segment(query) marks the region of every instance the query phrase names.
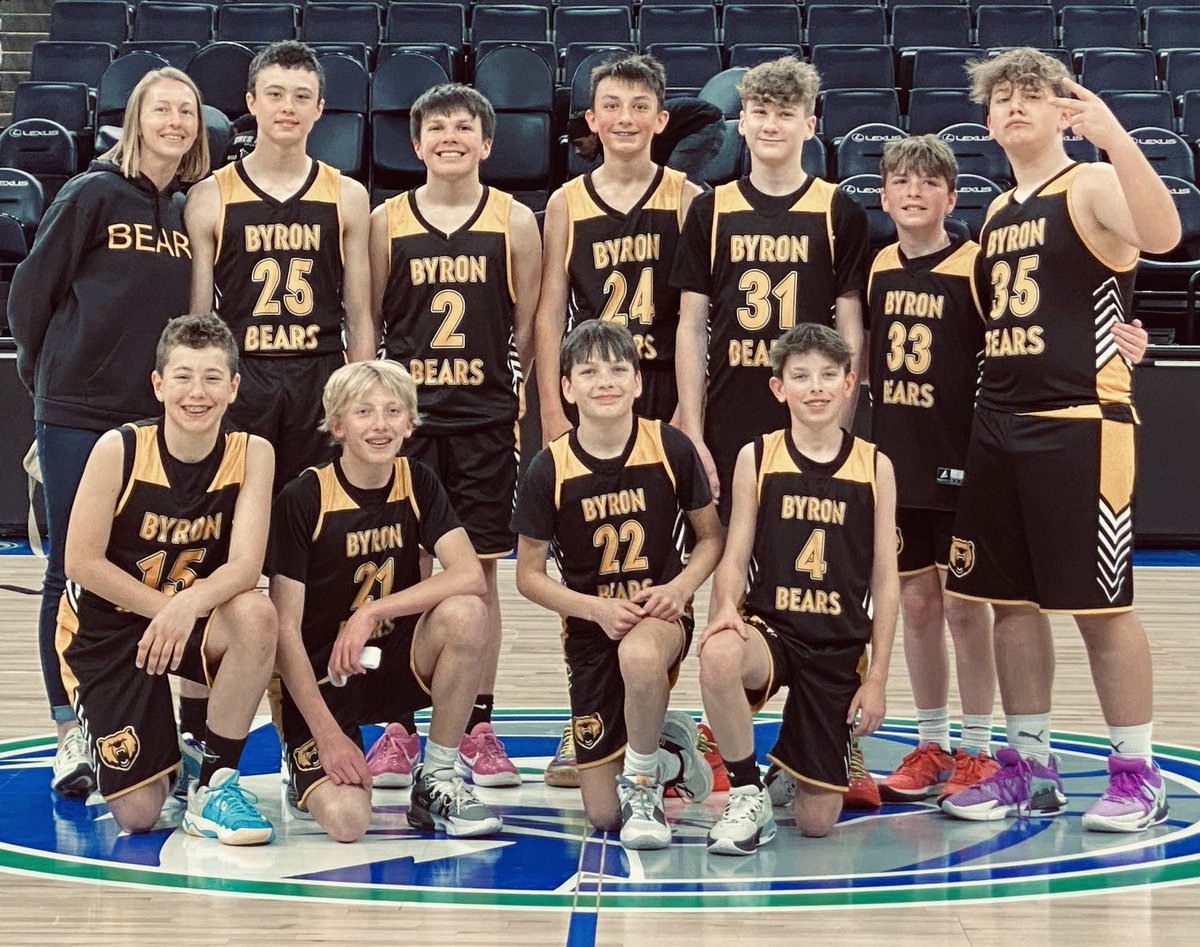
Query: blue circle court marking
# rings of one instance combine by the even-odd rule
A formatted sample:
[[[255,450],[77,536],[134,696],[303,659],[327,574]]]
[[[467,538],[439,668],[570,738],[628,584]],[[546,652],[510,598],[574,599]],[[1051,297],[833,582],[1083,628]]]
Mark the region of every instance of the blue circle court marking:
[[[254,728],[243,759],[243,784],[258,794],[264,814],[276,824],[278,839],[268,847],[236,848],[189,836],[177,828],[180,811],[169,801],[159,828],[143,836],[121,836],[104,805],[57,799],[48,787],[53,740],[50,736],[0,742],[0,869],[71,879],[185,890],[319,900],[533,908],[689,909],[838,908],[1074,894],[1135,885],[1176,884],[1200,879],[1200,750],[1169,745],[1155,747],[1168,787],[1172,813],[1164,825],[1137,835],[1084,832],[1079,817],[1106,786],[1107,740],[1069,733],[1054,734],[1070,807],[1058,818],[965,823],[945,818],[931,803],[888,804],[878,811],[846,813],[826,840],[801,839],[787,809],[776,809],[780,830],[773,842],[746,859],[707,855],[704,842],[708,828],[721,814],[725,796],[716,794],[700,805],[667,800],[675,840],[666,851],[631,853],[587,830],[578,791],[545,787],[540,776],[556,747],[566,714],[561,709],[497,712],[494,725],[524,777],[521,788],[478,790],[504,816],[505,832],[491,839],[456,839],[413,831],[406,822],[407,790],[375,790],[372,827],[361,841],[348,846],[331,841],[312,823],[286,815],[274,732],[264,720]],[[868,765],[878,776],[891,770],[916,742],[912,722],[890,720],[881,732],[863,742]],[[778,713],[756,717],[756,746],[760,760],[776,739]],[[365,727],[368,742],[380,730]]]

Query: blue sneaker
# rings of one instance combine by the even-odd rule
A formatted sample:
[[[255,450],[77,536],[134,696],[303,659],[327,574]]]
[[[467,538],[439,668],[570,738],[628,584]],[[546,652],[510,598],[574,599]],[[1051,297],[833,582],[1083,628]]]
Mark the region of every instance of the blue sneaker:
[[[180,769],[176,779],[172,794],[174,798],[186,805],[188,801],[188,791],[193,781],[198,780],[205,755],[205,746],[190,733],[179,733],[178,740],[181,757]]]
[[[255,806],[258,796],[240,786],[238,771],[223,767],[213,775],[207,787],[194,782],[189,790],[188,807],[184,814],[182,824],[185,831],[194,836],[212,838],[229,845],[250,845],[265,844],[273,841],[275,834],[271,823],[264,819]]]

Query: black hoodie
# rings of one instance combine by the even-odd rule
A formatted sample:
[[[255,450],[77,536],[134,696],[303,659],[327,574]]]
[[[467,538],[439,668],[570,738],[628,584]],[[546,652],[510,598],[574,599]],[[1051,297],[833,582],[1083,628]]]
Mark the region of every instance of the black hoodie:
[[[161,193],[145,175],[129,180],[110,161],[92,161],[88,171],[70,180],[57,195],[41,222],[30,254],[18,267],[11,286],[8,317],[17,346],[19,376],[34,397],[36,420],[49,424],[101,431],[160,411],[150,380],[157,341],[167,320],[189,311],[191,253],[183,222],[184,197],[174,181]]]

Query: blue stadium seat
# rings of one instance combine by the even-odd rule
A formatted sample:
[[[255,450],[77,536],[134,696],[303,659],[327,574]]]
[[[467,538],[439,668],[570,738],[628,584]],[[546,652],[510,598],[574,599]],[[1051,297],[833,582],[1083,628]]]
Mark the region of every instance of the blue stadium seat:
[[[1100,95],[1126,129],[1146,127],[1174,128],[1174,108],[1170,93],[1163,91],[1111,91],[1101,90]]]
[[[1200,45],[1200,5],[1186,8],[1181,5],[1169,4],[1161,7],[1155,6],[1146,10],[1145,19],[1145,44],[1154,49]]]
[[[40,182],[31,173],[13,168],[0,168],[0,212],[16,218],[21,224],[25,232],[27,239],[31,241],[44,211],[45,205],[44,195]]]
[[[57,83],[23,82],[18,84],[14,98],[12,115],[14,124],[23,120],[44,118],[49,119],[66,128],[75,141],[78,155],[78,166],[83,167],[93,154],[91,105],[89,89],[84,83]]]
[[[969,82],[966,67],[968,63],[981,58],[981,51],[973,48],[956,48],[918,47],[913,51],[910,84],[910,88],[922,87],[931,88],[968,88]]]
[[[376,68],[393,55],[406,52],[417,53],[431,58],[441,66],[452,81],[457,81],[462,77],[461,47],[451,47],[445,44],[391,43],[384,42],[378,46]]]
[[[135,40],[188,40],[204,46],[214,38],[215,18],[215,8],[206,4],[162,2],[158,0],[144,0],[138,5],[131,38]]]
[[[344,174],[365,184],[368,178],[365,143],[367,120],[363,113],[331,111],[326,109],[313,127],[306,141],[306,151],[309,156],[333,166]]]
[[[405,189],[419,185],[424,179],[424,167],[413,152],[409,116],[412,104],[427,88],[449,81],[446,72],[435,60],[418,53],[397,52],[378,66],[371,78],[370,121],[372,184],[372,197],[377,198],[381,191]]]
[[[1189,90],[1180,97],[1180,131],[1186,138],[1194,143],[1200,142],[1200,90]]]
[[[835,147],[835,175],[838,180],[864,174],[878,174],[884,146],[891,141],[907,137],[906,133],[894,125],[879,123],[868,123],[853,128],[839,139]]]
[[[528,41],[547,42],[549,30],[549,13],[545,7],[530,5],[500,5],[484,3],[475,6],[472,13],[471,30],[474,42],[503,40],[508,41]]]
[[[726,46],[729,68],[739,67],[751,68],[764,62],[772,61],[787,56],[793,56],[797,58],[803,58],[804,52],[803,46],[799,44],[775,44],[739,43],[732,46]]]
[[[978,175],[966,173],[959,175],[956,187],[957,199],[953,214],[967,224],[972,238],[977,240],[987,211],[995,197],[999,196],[1005,190],[998,183]]]
[[[718,35],[715,9],[709,5],[675,6],[649,6],[641,11],[638,26],[640,47],[644,50],[651,45],[667,43],[678,44],[716,44]]]
[[[517,45],[537,53],[554,75],[558,71],[558,51],[553,41],[511,40],[476,40],[472,46],[473,57],[475,62],[479,62],[492,51],[507,46]]]
[[[741,110],[741,100],[736,88],[748,70],[743,67],[732,67],[719,73],[703,86],[698,94],[699,98],[712,104],[721,109],[726,119],[737,119]]]
[[[115,49],[111,44],[68,41],[40,41],[34,44],[31,59],[30,77],[31,81],[68,82],[81,82],[93,89],[97,87],[100,76],[112,61],[115,55]]]
[[[1069,128],[1063,139],[1064,151],[1073,161],[1084,162],[1097,161],[1100,157],[1099,150],[1084,137],[1071,134]]]
[[[402,1],[388,4],[384,40],[390,43],[435,43],[447,45],[454,49],[460,49],[465,41],[465,13],[461,6],[431,2],[406,2]]]
[[[897,49],[916,46],[964,47],[971,43],[971,23],[969,9],[965,6],[927,6],[923,4],[905,4],[895,8],[892,15],[892,45]]]
[[[563,68],[562,76],[565,86],[572,87],[579,68],[585,61],[589,64],[587,72],[590,76],[590,70],[608,58],[620,52],[634,52],[638,49],[634,43],[572,43],[568,45],[562,58]],[[594,57],[597,52],[603,55]],[[584,98],[587,94],[585,89]]]
[[[1158,88],[1157,79],[1156,58],[1153,50],[1143,49],[1117,49],[1093,48],[1084,50],[1080,57],[1081,67],[1080,71],[1081,83],[1091,90],[1154,90]]]
[[[163,58],[149,52],[139,51],[115,59],[102,75],[98,86],[95,110],[97,133],[102,126],[120,126],[123,120],[126,103],[133,89],[147,72],[166,67],[168,63]]]
[[[737,129],[737,122],[731,119],[726,121],[725,135],[719,152],[699,174],[700,179],[711,187],[730,182],[742,176],[746,161],[745,154],[744,141]]]
[[[749,6],[738,4],[731,4],[724,7],[722,46],[728,51],[741,44],[786,45],[799,45],[802,41],[800,8],[786,5]]]
[[[1068,5],[1063,7],[1061,17],[1061,47],[1070,50],[1097,47],[1134,48],[1139,46],[1141,41],[1140,22],[1137,11],[1131,7],[1119,6],[1082,6]]]
[[[948,145],[954,153],[959,172],[978,175],[998,183],[1011,183],[1012,175],[1007,159],[1002,148],[991,138],[986,125],[966,121],[945,127],[938,133],[938,137]]]
[[[509,46],[491,52],[476,65],[474,85],[493,105],[496,111],[496,132],[490,156],[481,166],[481,180],[511,190],[546,191],[549,183],[551,142],[551,116],[554,98],[553,73],[536,53],[518,46]]]
[[[826,45],[812,47],[811,62],[821,76],[821,89],[850,88],[895,88],[895,78],[893,72],[893,55],[891,46],[861,45]]]
[[[816,134],[803,144],[801,159],[802,169],[811,176],[828,179],[829,174],[829,150],[822,138]]]
[[[898,100],[895,90],[874,89],[836,89],[820,93],[817,110],[820,117],[819,131],[825,140],[834,143],[853,128],[869,123],[883,123],[900,127],[900,116]]]
[[[1173,96],[1181,96],[1190,90],[1200,88],[1200,48],[1178,48],[1164,50],[1160,53],[1164,88]]]
[[[35,176],[42,185],[45,201],[51,201],[63,184],[79,170],[75,139],[65,127],[54,121],[42,118],[30,118],[13,123],[0,134],[0,166],[19,169]]]
[[[16,264],[20,263],[28,255],[29,245],[20,221],[11,215],[6,213],[0,215],[0,285],[10,284]],[[0,321],[0,334],[10,335],[8,328]]]
[[[1191,181],[1195,181],[1195,170],[1191,146],[1183,137],[1171,130],[1165,128],[1143,127],[1130,130],[1130,135],[1157,173],[1161,176],[1173,176]]]
[[[807,41],[810,46],[833,44],[856,44],[879,45],[887,43],[885,14],[883,8],[873,5],[849,6],[831,5],[827,6],[821,5],[809,10],[807,16]],[[791,43],[792,39],[782,36],[768,37],[760,41]],[[726,48],[734,44],[726,37]],[[748,38],[742,42],[756,41]]]
[[[998,3],[986,3],[980,6],[976,14],[977,45],[984,48],[1029,46],[1036,48],[1052,47],[1056,45],[1056,18],[1053,10],[1045,4],[1032,5],[1013,5]]]
[[[201,47],[197,42],[184,40],[130,40],[122,44],[117,52],[120,57],[133,52],[148,52],[165,59],[171,66],[186,71],[192,59]]]
[[[367,113],[369,109],[369,92],[370,78],[366,69],[354,58],[338,54],[321,56],[319,60],[325,76],[324,111],[350,112]]]
[[[877,173],[865,173],[845,178],[837,186],[850,196],[863,208],[867,215],[869,238],[871,249],[877,250],[895,241],[896,235],[894,223],[881,206],[882,179]]]
[[[965,89],[942,89],[916,88],[910,91],[908,102],[908,131],[912,134],[935,134],[948,126],[965,122],[979,122],[984,118],[982,107],[971,101],[969,91]]]
[[[51,15],[49,36],[50,40],[65,41],[104,42],[118,46],[129,37],[130,9],[122,0],[72,0],[68,2],[54,3],[50,10]]]
[[[595,7],[560,7],[555,11],[553,23],[554,33],[553,37],[558,49],[564,50],[572,43],[626,43],[632,41],[632,23],[629,8],[617,6]]]
[[[716,44],[674,44],[662,43],[643,48],[663,64],[667,79],[668,96],[683,94],[694,95],[714,76],[722,70],[721,50]]]
[[[238,43],[214,42],[200,49],[188,65],[187,72],[197,84],[206,103],[215,107],[234,120],[247,113],[246,96],[247,77],[253,54],[249,48]]]
[[[326,3],[313,1],[304,8],[301,37],[307,43],[360,43],[369,50],[374,51],[379,45],[381,32],[380,7],[373,2],[349,3]]]
[[[237,42],[252,46],[259,46],[283,39],[295,39],[298,35],[298,14],[296,6],[286,3],[239,3],[225,3],[218,13],[217,38],[222,41]]]

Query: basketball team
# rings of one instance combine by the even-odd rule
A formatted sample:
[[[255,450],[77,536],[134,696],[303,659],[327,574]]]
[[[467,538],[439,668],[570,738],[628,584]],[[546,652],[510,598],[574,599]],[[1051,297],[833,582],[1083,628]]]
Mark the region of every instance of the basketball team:
[[[409,789],[409,824],[463,838],[502,832],[502,819],[473,789],[521,784],[490,723],[502,631],[495,562],[515,551],[518,592],[561,617],[572,715],[545,781],[580,788],[588,822],[632,849],[664,849],[672,839],[663,793],[697,802],[728,787],[728,802],[706,838],[710,853],[746,857],[776,836],[774,809],[787,806],[802,836],[826,836],[844,808],[930,798],[953,819],[1052,818],[1068,808],[1050,741],[1054,654],[1048,614],[1075,616],[1112,744],[1107,790],[1081,817],[1085,830],[1138,833],[1167,818],[1165,784],[1152,756],[1151,651],[1133,607],[1132,522],[1135,423],[1130,374],[1148,339],[1130,311],[1138,254],[1172,249],[1181,229],[1170,194],[1106,105],[1045,54],[1018,48],[971,65],[969,80],[1016,183],[991,206],[977,244],[955,220],[955,155],[932,135],[896,139],[883,150],[881,200],[899,239],[870,259],[866,213],[840,189],[802,169],[802,149],[815,132],[819,74],[792,57],[751,68],[738,86],[749,175],[707,191],[650,158],[651,141],[666,125],[664,69],[649,55],[621,54],[593,70],[587,122],[603,149],[603,163],[551,194],[542,223],[511,195],[480,183],[497,125],[491,104],[468,85],[434,86],[412,106],[410,135],[426,181],[371,210],[366,189],[304,151],[323,101],[323,71],[310,48],[291,40],[264,48],[249,67],[246,103],[258,126],[253,151],[212,173],[198,90],[180,70],[151,71],[131,93],[120,142],[59,192],[11,286],[10,317],[21,376],[33,396],[50,540],[38,635],[46,688],[59,739],[51,786],[65,797],[99,792],[122,831],[148,832],[180,805],[185,831],[235,846],[270,843],[275,831],[239,778],[239,759],[264,691],[281,740],[290,813],[349,843],[369,827],[373,786]],[[876,785],[857,742],[880,727],[898,614],[916,710],[918,745]],[[681,661],[695,648],[706,724],[668,706]],[[787,688],[778,740],[759,769],[752,713]],[[518,476],[524,378],[537,399],[543,448]],[[958,746],[951,745],[945,627],[953,640],[962,713]],[[1106,162],[1074,163],[1063,148],[1067,130],[1103,151]],[[998,681],[1007,738],[993,751],[991,714]],[[695,629],[692,599],[711,577],[707,626]],[[381,723],[384,733],[365,754],[360,726]],[[412,714],[432,707],[423,747]],[[167,674],[179,676],[178,723]]]

